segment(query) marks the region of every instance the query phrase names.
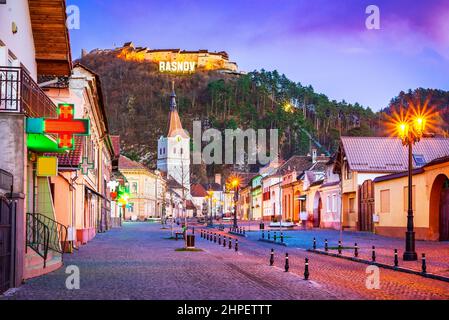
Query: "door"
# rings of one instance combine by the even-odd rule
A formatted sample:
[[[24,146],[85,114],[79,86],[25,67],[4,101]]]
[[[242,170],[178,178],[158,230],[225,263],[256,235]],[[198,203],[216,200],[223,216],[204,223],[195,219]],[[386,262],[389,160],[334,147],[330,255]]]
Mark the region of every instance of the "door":
[[[366,180],[362,185],[359,190],[360,203],[359,218],[359,231],[366,231],[373,232],[373,224],[374,202],[374,184],[372,180]]]
[[[0,196],[0,295],[11,287],[12,287],[13,263],[12,265],[13,255],[12,256],[13,249],[13,237],[14,235],[12,231],[13,215],[13,205],[8,199],[3,196]]]
[[[318,205],[315,217],[314,218],[314,228],[319,228],[320,226],[321,220],[322,202],[321,195],[318,201]]]
[[[449,179],[445,181],[441,190],[440,201],[440,241],[449,241]]]

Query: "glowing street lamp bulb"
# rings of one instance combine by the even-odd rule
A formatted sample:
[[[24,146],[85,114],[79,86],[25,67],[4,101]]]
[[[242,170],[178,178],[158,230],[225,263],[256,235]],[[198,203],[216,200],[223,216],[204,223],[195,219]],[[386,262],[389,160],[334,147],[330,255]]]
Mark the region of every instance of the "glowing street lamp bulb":
[[[415,129],[417,132],[417,133],[421,135],[424,131],[425,129],[426,121],[425,117],[419,116],[417,118],[416,116],[414,123]]]
[[[407,123],[403,122],[402,122],[398,124],[398,132],[401,139],[404,139],[408,136],[409,126]]]

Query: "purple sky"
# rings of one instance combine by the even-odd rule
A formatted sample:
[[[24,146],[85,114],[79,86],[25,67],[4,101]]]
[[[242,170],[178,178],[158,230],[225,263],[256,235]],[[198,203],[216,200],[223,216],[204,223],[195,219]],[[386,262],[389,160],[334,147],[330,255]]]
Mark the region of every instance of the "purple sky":
[[[81,14],[81,29],[71,31],[73,57],[78,59],[81,49],[108,48],[121,45],[127,41],[134,41],[135,45],[155,48],[208,49],[212,51],[226,50],[233,61],[237,62],[241,70],[250,71],[255,69],[278,70],[292,80],[307,85],[311,84],[317,92],[324,93],[332,99],[358,102],[377,110],[387,105],[390,99],[401,91],[421,87],[449,90],[449,0],[283,0],[127,0],[67,0],[68,4],[79,5]],[[372,3],[380,8],[381,30],[366,30],[366,7]]]

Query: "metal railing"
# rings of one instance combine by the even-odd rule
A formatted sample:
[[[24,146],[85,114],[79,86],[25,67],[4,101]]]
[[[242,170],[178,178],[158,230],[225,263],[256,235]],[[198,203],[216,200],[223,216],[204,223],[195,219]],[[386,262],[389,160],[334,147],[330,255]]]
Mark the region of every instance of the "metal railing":
[[[42,214],[34,213],[35,217],[40,221],[45,224],[48,228],[50,233],[49,236],[49,247],[50,249],[59,253],[64,254],[68,248],[67,247],[68,228],[62,224]]]
[[[39,220],[37,216],[27,212],[26,242],[27,246],[34,250],[36,253],[44,259],[44,268],[46,267],[46,263],[48,255],[50,236],[50,230],[43,222]]]
[[[57,109],[55,105],[52,101],[33,79],[25,69],[21,67],[12,67],[0,66],[0,112],[24,113],[26,115],[30,117],[36,117],[57,118]]]

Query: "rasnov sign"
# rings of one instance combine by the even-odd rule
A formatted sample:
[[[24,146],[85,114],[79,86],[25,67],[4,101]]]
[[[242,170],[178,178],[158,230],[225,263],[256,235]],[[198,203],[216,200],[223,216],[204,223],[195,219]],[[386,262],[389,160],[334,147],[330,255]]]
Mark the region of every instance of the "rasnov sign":
[[[196,64],[195,62],[183,61],[185,62],[175,62],[177,61],[170,62],[162,61],[160,62],[159,63],[159,71],[162,72],[184,73],[191,73],[195,72],[195,68]]]

